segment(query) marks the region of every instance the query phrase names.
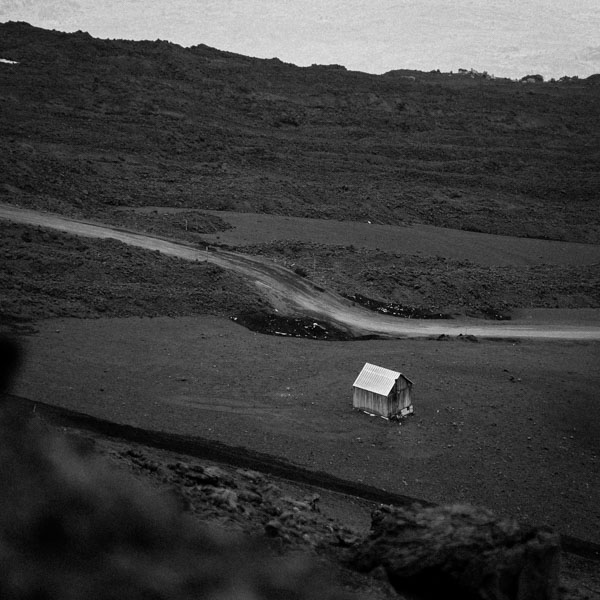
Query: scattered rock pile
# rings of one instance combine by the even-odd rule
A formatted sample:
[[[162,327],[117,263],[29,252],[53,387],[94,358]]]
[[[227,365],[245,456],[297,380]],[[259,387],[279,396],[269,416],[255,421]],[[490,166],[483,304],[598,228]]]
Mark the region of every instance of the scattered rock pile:
[[[311,339],[344,341],[354,338],[351,334],[331,324],[305,317],[286,317],[262,311],[244,311],[231,319],[253,331],[272,335],[307,338]]]
[[[166,488],[172,490],[182,506],[203,522],[221,526],[255,536],[266,536],[274,541],[276,546],[288,548],[299,547],[312,550],[319,550],[331,547],[346,547],[357,542],[359,538],[355,531],[321,514],[319,507],[319,494],[313,494],[299,499],[291,496],[285,492],[269,478],[258,472],[246,469],[226,470],[216,466],[192,462],[172,462],[163,467],[149,459],[140,450],[127,450],[122,454],[142,470],[156,473]]]

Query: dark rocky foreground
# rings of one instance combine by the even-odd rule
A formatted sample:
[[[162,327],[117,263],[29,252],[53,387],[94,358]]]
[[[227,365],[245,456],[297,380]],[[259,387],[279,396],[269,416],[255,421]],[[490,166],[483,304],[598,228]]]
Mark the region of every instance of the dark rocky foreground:
[[[358,553],[357,571],[370,571],[381,565],[389,566],[385,551],[367,545],[354,530],[319,514],[317,494],[299,499],[284,494],[273,482],[258,472],[240,469],[232,473],[218,467],[180,461],[164,464],[152,462],[141,451],[125,450],[121,455],[140,470],[157,473],[167,485],[159,495],[112,471],[90,451],[89,443],[42,430],[40,422],[25,421],[5,411],[2,415],[2,478],[0,531],[4,567],[0,582],[1,597],[13,600],[41,594],[47,598],[110,598],[123,593],[132,598],[294,598],[347,598],[349,589],[368,588],[370,584],[349,572],[344,591],[324,575],[318,564],[331,563],[340,574],[347,572],[348,557]],[[520,534],[516,523],[496,525],[503,531],[509,526],[511,535],[490,538],[486,531],[495,520],[486,512],[487,521],[467,521],[459,543],[440,534],[439,522],[424,536],[418,556],[428,576],[420,584],[417,576],[410,578],[409,589],[433,598],[426,581],[439,576],[441,586],[447,584],[449,564],[458,572],[457,581],[466,597],[483,598],[492,586],[481,581],[497,573],[499,598],[520,598],[509,590],[531,590],[531,598],[557,598],[559,537],[539,534],[534,546]],[[463,552],[485,535],[486,560],[483,568],[477,550],[465,556]],[[399,536],[397,543],[387,541],[397,552],[415,553],[414,538],[408,546]],[[389,582],[403,594],[396,571],[388,571]],[[227,536],[227,530],[251,534],[254,538]],[[447,508],[449,516],[460,514],[457,509]],[[418,515],[428,516],[426,509],[415,509]],[[461,509],[467,520],[471,509]],[[291,550],[300,550],[302,555],[290,555]],[[416,526],[423,531],[423,521]]]
[[[321,514],[318,494],[293,495],[263,473],[243,468],[231,469],[187,459],[156,460],[138,446],[115,446],[101,458],[94,438],[73,431],[66,436],[45,421],[10,409],[3,394],[0,455],[0,535],[3,565],[0,581],[1,598],[78,598],[84,595],[100,599],[126,595],[132,598],[352,598],[439,598],[458,593],[463,598],[571,598],[586,597],[578,588],[559,586],[559,537],[551,533],[497,518],[488,511],[467,507],[428,507],[382,508],[374,514],[371,535]],[[19,358],[15,345],[2,341],[2,383],[7,386]],[[129,477],[114,470],[129,470]],[[337,574],[337,584],[329,575]]]

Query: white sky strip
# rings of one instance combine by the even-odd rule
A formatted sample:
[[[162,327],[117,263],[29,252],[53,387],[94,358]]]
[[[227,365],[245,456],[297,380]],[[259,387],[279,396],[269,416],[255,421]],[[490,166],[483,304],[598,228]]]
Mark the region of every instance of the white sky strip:
[[[600,71],[600,1],[589,0],[444,0],[270,0],[102,0],[0,0],[0,21],[21,20],[37,26],[64,31],[83,30],[98,38],[164,39],[186,46],[202,43],[224,50],[265,58],[275,57],[300,65],[339,63],[350,69],[374,73],[403,68],[450,71],[465,67],[513,78],[538,72],[547,78],[574,75],[584,77]]]

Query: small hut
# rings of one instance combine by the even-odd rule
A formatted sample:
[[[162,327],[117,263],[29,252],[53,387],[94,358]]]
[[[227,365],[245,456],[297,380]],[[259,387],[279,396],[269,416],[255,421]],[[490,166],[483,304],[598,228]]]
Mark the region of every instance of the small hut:
[[[370,363],[366,363],[353,384],[353,407],[364,411],[368,413],[382,416],[386,418],[395,418],[411,414],[413,410],[411,394],[413,382],[401,373],[377,366]]]

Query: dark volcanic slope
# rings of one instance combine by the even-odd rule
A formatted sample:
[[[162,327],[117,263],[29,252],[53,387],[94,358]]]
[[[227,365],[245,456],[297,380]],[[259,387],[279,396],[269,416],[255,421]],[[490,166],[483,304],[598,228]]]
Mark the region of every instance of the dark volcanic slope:
[[[160,205],[252,211],[328,218],[368,220],[385,223],[420,222],[466,229],[577,241],[599,242],[600,87],[589,80],[564,83],[527,84],[459,75],[397,71],[380,76],[351,72],[336,66],[297,67],[274,60],[255,59],[220,51],[201,45],[187,49],[165,42],[101,41],[82,33],[66,34],[41,30],[22,23],[0,24],[0,57],[20,62],[16,66],[0,62],[0,200],[88,216],[114,205]]]

